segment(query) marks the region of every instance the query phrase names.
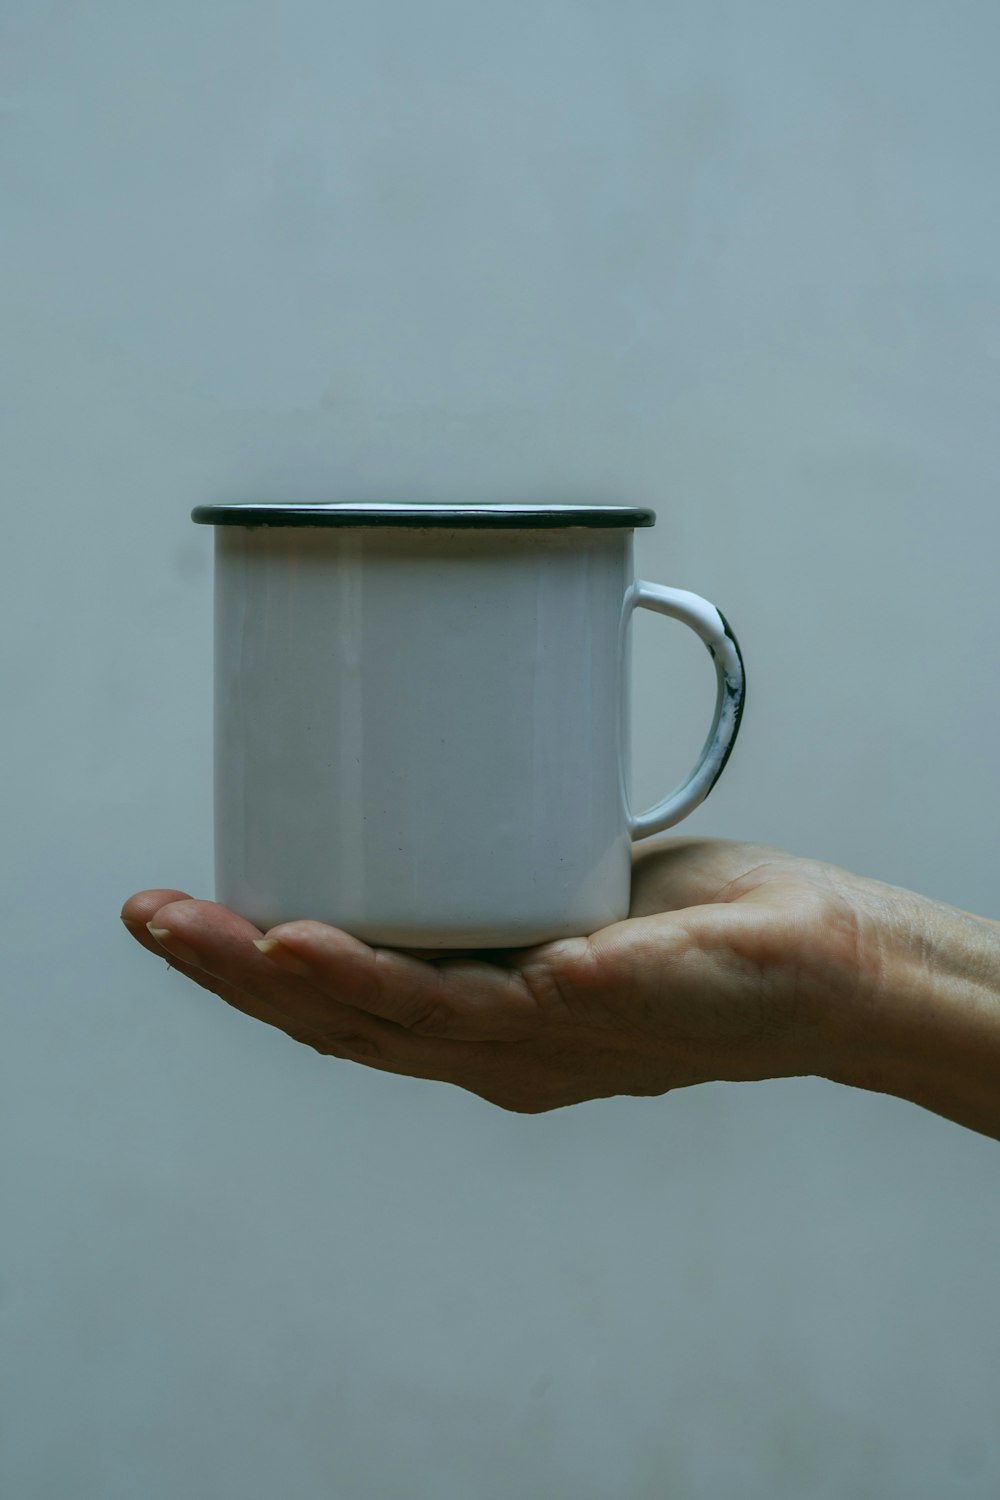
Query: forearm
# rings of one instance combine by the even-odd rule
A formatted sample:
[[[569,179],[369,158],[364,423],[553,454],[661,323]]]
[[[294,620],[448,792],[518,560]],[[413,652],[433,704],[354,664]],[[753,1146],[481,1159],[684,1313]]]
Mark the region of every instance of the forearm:
[[[877,969],[859,1015],[855,1044],[845,1050],[837,1075],[840,1082],[901,1097],[986,1135],[1000,1139],[1000,924],[908,893],[873,887],[871,920],[878,925],[875,950]]]

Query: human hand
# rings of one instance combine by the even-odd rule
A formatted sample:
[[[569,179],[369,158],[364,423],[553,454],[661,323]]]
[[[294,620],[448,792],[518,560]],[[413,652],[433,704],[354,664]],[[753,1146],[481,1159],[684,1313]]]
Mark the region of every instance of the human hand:
[[[914,1039],[934,1032],[934,1007],[913,952],[958,952],[955,922],[973,946],[996,939],[996,925],[829,866],[754,844],[656,838],[635,847],[631,917],[588,937],[563,939],[524,950],[442,957],[374,948],[314,920],[283,923],[266,935],[221,906],[167,890],[141,892],[127,900],[121,916],[141,944],[228,1003],[326,1054],[392,1072],[445,1080],[510,1110],[531,1113],[613,1094],[652,1095],[714,1079],[748,1080],[811,1073],[898,1093],[913,1071]],[[959,1119],[955,1106],[929,1096],[919,1100]],[[965,1123],[993,1131],[979,1107]]]

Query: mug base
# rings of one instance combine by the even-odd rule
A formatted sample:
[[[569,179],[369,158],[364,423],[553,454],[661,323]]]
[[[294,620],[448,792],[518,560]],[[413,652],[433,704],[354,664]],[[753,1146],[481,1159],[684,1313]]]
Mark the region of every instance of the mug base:
[[[237,905],[220,894],[216,899],[238,911],[264,933],[286,921],[308,919],[320,921],[344,931],[373,947],[392,948],[430,957],[473,951],[527,948],[569,937],[587,936],[627,916],[627,909],[620,912],[609,909],[572,917],[555,917],[547,921],[466,924],[451,922],[435,926],[424,923],[337,920],[334,914],[300,910],[294,913],[254,912],[243,904]]]
[[[591,925],[572,920],[520,926],[502,924],[465,928],[454,926],[435,928],[376,924],[360,926],[351,930],[353,935],[371,946],[399,949],[419,955],[440,956],[442,949],[457,953],[477,950],[521,949],[568,937],[585,936],[617,918],[611,917],[606,921]]]

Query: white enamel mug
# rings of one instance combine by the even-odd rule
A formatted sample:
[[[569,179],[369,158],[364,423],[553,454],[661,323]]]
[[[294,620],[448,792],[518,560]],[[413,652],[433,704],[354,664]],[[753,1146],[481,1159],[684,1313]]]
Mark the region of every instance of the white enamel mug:
[[[217,899],[264,929],[291,918],[318,918],[374,944],[412,948],[497,948],[589,933],[628,915],[632,840],[675,825],[706,797],[722,772],[738,732],[746,690],[737,640],[717,608],[695,595],[634,579],[633,528],[654,523],[653,512],[621,505],[200,505],[192,519],[215,526],[215,811]],[[719,685],[715,714],[701,757],[685,781],[649,811],[638,815],[629,807],[629,619],[637,606],[670,616],[692,627],[711,652]]]

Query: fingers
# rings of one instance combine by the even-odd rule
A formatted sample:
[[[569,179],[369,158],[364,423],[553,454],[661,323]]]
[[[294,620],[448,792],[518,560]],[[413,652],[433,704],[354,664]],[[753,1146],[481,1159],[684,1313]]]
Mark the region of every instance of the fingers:
[[[466,1041],[511,1040],[527,1038],[538,1028],[541,1004],[521,972],[472,958],[450,958],[430,963],[391,949],[375,949],[339,930],[310,920],[283,924],[269,932],[262,949],[270,963],[323,986],[351,1006],[421,1036]]]
[[[195,956],[191,955],[192,961],[185,961],[178,952],[165,947],[149,929],[149,924],[161,908],[171,902],[192,899],[183,892],[164,889],[139,892],[127,900],[121,911],[121,920],[135,941],[153,955],[169,962],[169,966],[205,989],[244,1010],[248,1010],[248,1006],[224,992],[227,987],[215,976],[205,970]],[[256,1009],[249,1009],[250,1014],[257,1015]],[[240,993],[234,990],[234,997]]]
[[[304,1017],[298,1005],[289,1006],[286,999],[265,991],[274,989],[274,969],[260,964],[265,984],[255,989],[246,986],[247,972],[226,963],[225,954],[219,952],[211,921],[193,929],[185,920],[185,908],[210,908],[225,915],[229,943],[237,932],[244,948],[254,955],[252,941],[260,931],[223,908],[194,900],[182,892],[170,890],[149,890],[130,897],[121,911],[122,921],[136,941],[148,951],[169,962],[171,967],[239,1011],[285,1032],[295,1040],[329,1054],[344,1057],[360,1057],[371,1045],[350,1029],[338,1032],[328,1004],[319,1016]],[[147,922],[152,924],[160,935],[159,939],[150,932]],[[350,1039],[355,1041],[354,1049],[347,1047]]]
[[[559,1002],[551,1003],[547,985],[531,983],[514,969],[467,956],[429,962],[389,950],[374,950],[344,933],[315,922],[289,923],[273,930],[264,955],[254,944],[262,941],[256,928],[225,908],[172,891],[150,891],[129,899],[123,913],[135,938],[195,982],[241,1010],[326,1053],[389,1072],[450,1082],[494,1101],[521,1100],[532,1072],[530,1049],[546,1014],[563,1020]],[[543,948],[516,957],[532,956],[531,973],[541,974]],[[152,923],[158,938],[149,933],[143,918]]]
[[[315,1039],[291,1028],[285,1019],[254,997],[237,989],[194,965],[186,964],[151,938],[146,943],[133,929],[132,934],[140,944],[168,963],[170,969],[190,980],[208,993],[220,998],[229,1006],[254,1019],[281,1030],[295,1040],[305,1044],[316,1045]]]

